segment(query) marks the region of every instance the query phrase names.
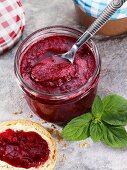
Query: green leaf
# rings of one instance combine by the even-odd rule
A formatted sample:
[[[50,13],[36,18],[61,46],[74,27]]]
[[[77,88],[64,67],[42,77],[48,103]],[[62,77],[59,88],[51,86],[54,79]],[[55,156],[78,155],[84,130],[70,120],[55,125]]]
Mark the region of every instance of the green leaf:
[[[120,111],[127,110],[127,100],[125,99],[121,96],[115,95],[116,94],[112,95],[111,95],[104,97],[102,101],[104,110],[106,111],[110,111],[110,112],[115,110]]]
[[[92,117],[91,113],[87,113],[85,114],[80,116],[76,118],[75,118],[68,123],[63,130],[61,134],[63,138],[65,138],[67,140],[75,141],[82,140],[88,138],[90,134],[89,135],[89,130],[90,122],[92,121]]]
[[[100,97],[98,96],[97,95],[93,103],[92,108],[92,113],[95,117],[100,118],[103,112],[103,104]]]
[[[118,111],[108,112],[104,112],[104,114],[102,116],[102,120],[107,123],[111,125],[121,126],[125,126],[127,123],[127,110],[125,111]]]
[[[127,123],[127,100],[120,96],[116,95],[110,95],[105,97],[104,97],[103,101],[102,99],[104,110],[104,114],[102,116],[102,120],[109,124],[114,125],[126,125]]]
[[[96,122],[96,120],[95,120],[91,122],[90,129],[90,135],[94,143],[95,142],[96,142],[100,140],[103,134],[102,131],[102,126],[101,128],[102,124],[101,126],[102,123],[100,122]]]
[[[101,140],[104,144],[108,145],[113,148],[122,148],[127,147],[127,133],[124,127],[118,126],[113,126],[105,124],[104,126],[103,124],[103,130],[102,128],[103,132],[103,138],[102,136]]]

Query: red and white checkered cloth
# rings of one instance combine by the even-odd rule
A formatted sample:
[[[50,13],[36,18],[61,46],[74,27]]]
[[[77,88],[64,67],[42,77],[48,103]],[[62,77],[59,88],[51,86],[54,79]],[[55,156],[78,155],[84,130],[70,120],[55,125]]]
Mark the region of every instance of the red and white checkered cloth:
[[[21,2],[18,0],[0,0],[0,54],[1,54],[5,51],[9,49],[18,41],[21,36],[24,29],[25,23],[25,16],[23,8]]]

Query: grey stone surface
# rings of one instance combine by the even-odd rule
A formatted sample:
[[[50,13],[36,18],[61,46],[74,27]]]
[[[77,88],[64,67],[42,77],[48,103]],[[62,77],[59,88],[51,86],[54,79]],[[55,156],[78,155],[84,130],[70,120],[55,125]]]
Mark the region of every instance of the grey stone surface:
[[[19,119],[31,119],[28,116],[31,112],[32,113],[28,107],[26,102],[23,97],[23,95],[16,82],[13,70],[14,60],[15,53],[19,45],[24,38],[34,31],[40,28],[51,25],[65,25],[83,30],[85,29],[78,24],[73,4],[71,0],[23,0],[24,7],[26,12],[26,26],[25,31],[21,40],[13,49],[4,55],[0,56],[0,120],[3,121],[7,120],[21,118]],[[54,170],[127,170],[127,149],[112,149],[100,143],[95,144],[88,138],[88,145],[84,148],[80,148],[79,144],[83,142],[76,142],[68,143],[67,148],[63,147],[63,144],[57,144],[59,152],[56,166]],[[102,58],[102,73],[98,89],[98,94],[102,96],[112,92],[123,96],[127,98],[127,35],[122,37],[113,39],[97,38],[99,37],[93,38],[99,48],[100,54]],[[35,114],[31,120],[39,122],[40,120]],[[16,115],[12,114],[14,112],[18,112],[22,110],[24,113]],[[46,125],[50,127],[50,124]],[[63,158],[64,153],[65,157]]]

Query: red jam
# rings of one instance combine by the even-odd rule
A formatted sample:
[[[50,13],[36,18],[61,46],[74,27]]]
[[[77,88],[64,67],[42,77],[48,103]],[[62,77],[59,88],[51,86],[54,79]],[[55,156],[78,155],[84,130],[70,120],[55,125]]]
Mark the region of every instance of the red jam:
[[[31,132],[18,131],[14,131],[10,129],[8,129],[4,132],[0,133],[0,160],[6,162],[11,165],[15,167],[24,168],[28,169],[29,168],[33,167],[37,167],[40,165],[41,165],[47,161],[50,153],[47,142],[38,134],[35,132],[29,131]]]
[[[34,113],[38,114],[41,118],[47,121],[59,124],[64,124],[68,122],[75,117],[90,111],[92,104],[96,94],[97,88],[100,72],[100,65],[101,67],[100,58],[97,48],[92,41],[90,41],[81,47],[76,54],[75,59],[73,64],[66,60],[61,58],[57,57],[57,54],[64,53],[68,51],[76,41],[78,37],[82,34],[80,31],[70,28],[61,26],[56,26],[54,27],[48,27],[37,31],[29,36],[21,45],[18,50],[16,54],[15,63],[15,72],[28,104]]]
[[[60,53],[64,53],[68,51],[75,42],[76,40],[75,38],[64,36],[50,36],[52,37],[45,38],[37,42],[30,47],[24,55],[21,62],[20,68],[21,74],[24,80],[33,88],[42,92],[50,94],[63,94],[74,90],[80,87],[86,83],[88,79],[92,76],[96,68],[96,63],[93,54],[86,44],[77,52],[75,57],[74,64],[72,64],[66,60],[55,56],[56,55]]]

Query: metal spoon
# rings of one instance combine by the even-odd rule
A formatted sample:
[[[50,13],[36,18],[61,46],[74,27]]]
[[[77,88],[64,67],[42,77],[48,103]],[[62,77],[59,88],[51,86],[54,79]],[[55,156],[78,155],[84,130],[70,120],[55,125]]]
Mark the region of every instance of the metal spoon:
[[[107,7],[106,7],[98,18],[99,19],[96,19],[93,23],[85,32],[76,42],[68,52],[63,54],[58,54],[57,56],[68,60],[73,64],[75,56],[75,54],[80,47],[86,42],[94,35],[95,35],[98,30],[106,23],[109,19],[117,10],[118,9],[124,4],[127,0],[112,0]]]

